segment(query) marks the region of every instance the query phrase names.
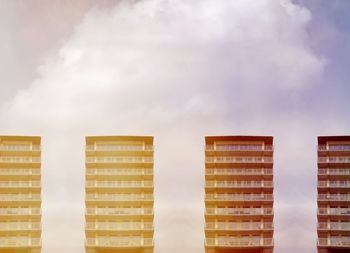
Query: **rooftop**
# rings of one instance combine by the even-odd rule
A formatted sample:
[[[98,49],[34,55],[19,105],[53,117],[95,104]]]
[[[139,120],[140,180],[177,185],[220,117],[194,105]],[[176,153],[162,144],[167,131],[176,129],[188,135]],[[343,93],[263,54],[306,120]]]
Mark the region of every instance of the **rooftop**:
[[[147,144],[153,144],[153,136],[86,136],[86,143],[88,144],[92,144],[95,142],[113,141],[117,142],[121,142],[126,141],[124,142],[133,141],[141,141],[146,143]]]
[[[349,141],[350,143],[350,135],[346,136],[318,136],[318,144],[320,145],[324,145],[328,143],[326,142],[335,141],[340,141],[338,142],[345,141]]]
[[[208,144],[213,144],[214,142],[221,141],[262,141],[266,144],[268,145],[272,145],[273,143],[273,137],[271,136],[206,136],[205,138],[205,142],[208,146]]]

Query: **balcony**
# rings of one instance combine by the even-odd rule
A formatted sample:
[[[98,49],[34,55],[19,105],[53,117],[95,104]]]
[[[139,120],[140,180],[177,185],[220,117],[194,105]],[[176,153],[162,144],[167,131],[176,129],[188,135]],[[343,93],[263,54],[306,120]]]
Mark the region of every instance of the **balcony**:
[[[153,231],[154,227],[152,222],[87,222],[86,225],[86,230],[91,230],[95,231],[96,230],[117,231],[129,231],[146,230]]]
[[[347,169],[343,168],[334,168],[330,169],[330,168],[328,169],[318,169],[318,175],[330,175],[339,176],[337,175],[341,176],[350,175],[350,168]]]
[[[271,238],[250,237],[218,237],[216,238],[206,238],[205,242],[205,246],[208,247],[236,247],[240,248],[251,247],[272,247],[273,245],[273,239]]]
[[[86,194],[86,201],[119,201],[123,202],[132,201],[153,201],[153,194]]]
[[[206,223],[205,224],[205,230],[210,231],[208,230],[219,231],[219,230],[226,231],[246,231],[267,230],[273,230],[273,223],[269,222],[208,222]]]
[[[86,163],[153,163],[153,157],[86,157]]]
[[[41,226],[40,222],[0,222],[0,231],[17,231],[34,230],[41,230]]]
[[[0,194],[0,201],[16,202],[29,201],[41,201],[41,197],[40,194]]]
[[[40,188],[41,186],[41,185],[40,181],[0,181],[0,189],[3,188]]]
[[[342,202],[346,201],[350,201],[350,195],[344,194],[318,194],[318,201],[344,201]]]
[[[346,248],[350,248],[350,237],[331,237],[329,238],[319,238],[318,241],[318,246],[321,247],[333,247]]]
[[[41,161],[40,157],[7,157],[1,156],[0,159],[0,163],[40,163]]]
[[[125,216],[134,216],[149,215],[153,215],[153,208],[87,208],[86,211],[86,215],[102,215],[100,216],[106,215]]]
[[[153,188],[153,181],[86,181],[86,187],[89,188]]]
[[[223,169],[219,168],[221,169],[206,169],[206,175],[221,175],[226,176],[230,175],[235,176],[253,176],[255,175],[260,176],[267,175],[271,175],[273,174],[271,169],[248,169],[250,168],[244,169],[236,169],[228,168]]]
[[[318,145],[318,151],[350,151],[350,145],[328,145],[330,146],[324,145]]]
[[[271,194],[206,194],[205,198],[207,202],[208,201],[273,201],[273,195]]]
[[[87,169],[87,175],[109,176],[144,176],[153,175],[153,169],[126,169],[128,168],[123,169],[119,169],[115,168],[117,169]]]
[[[346,163],[350,163],[350,157],[347,157],[343,156],[345,157],[339,156],[341,157],[319,157],[318,159],[318,163]]]
[[[21,151],[41,151],[41,146],[39,145],[0,145],[0,151],[12,151],[16,152]]]
[[[41,246],[41,242],[40,238],[21,237],[1,237],[0,240],[0,249],[3,248],[10,248],[29,247],[39,247]]]
[[[205,213],[207,215],[218,215],[237,216],[252,216],[269,215],[273,215],[273,209],[271,208],[206,208]]]
[[[154,243],[153,242],[153,238],[133,237],[98,237],[96,238],[87,238],[86,241],[86,246],[89,247],[116,247],[125,248],[144,247],[153,247]]]
[[[321,188],[350,188],[350,181],[318,181],[318,187]]]
[[[319,222],[318,225],[318,230],[329,230],[346,231],[350,231],[350,223],[346,222]]]
[[[342,216],[349,216],[350,214],[350,208],[318,208],[318,215],[322,215],[329,216],[327,215]]]
[[[210,188],[272,188],[273,186],[273,182],[271,181],[206,181],[205,183],[205,187]]]
[[[40,169],[30,169],[14,168],[12,169],[0,169],[0,176],[20,176],[41,175]]]
[[[273,163],[273,158],[271,157],[233,157],[227,156],[229,157],[206,157],[205,162],[208,163]]]
[[[86,145],[86,151],[153,151],[153,145]]]
[[[20,216],[41,215],[41,209],[39,208],[0,208],[0,216]]]
[[[208,151],[236,151],[247,152],[266,151],[273,151],[273,146],[271,145],[206,145],[205,150]]]

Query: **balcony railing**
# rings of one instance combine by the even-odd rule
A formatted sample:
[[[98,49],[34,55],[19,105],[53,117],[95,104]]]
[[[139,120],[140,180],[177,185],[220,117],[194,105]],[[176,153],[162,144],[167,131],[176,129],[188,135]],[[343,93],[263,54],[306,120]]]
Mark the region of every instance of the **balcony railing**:
[[[119,169],[115,168],[116,169],[87,169],[87,175],[104,175],[127,176],[132,175],[130,176],[136,175],[134,176],[143,175],[153,175],[153,170],[151,169],[126,169],[128,168],[123,169]]]
[[[41,186],[41,185],[40,181],[0,181],[0,188],[37,188]]]
[[[349,248],[350,246],[350,237],[332,237],[328,238],[319,238],[318,241],[318,246],[323,246],[340,247],[344,247]]]
[[[86,242],[86,246],[97,247],[124,247],[122,248],[129,247],[152,247],[153,245],[153,240],[152,238],[132,237],[98,237],[96,238],[87,238]]]
[[[24,176],[31,175],[39,175],[41,174],[39,169],[23,169],[19,168],[7,169],[1,169],[0,167],[0,175],[5,176],[10,175],[8,176],[17,175],[26,175]]]
[[[273,209],[271,208],[206,208],[205,213],[208,215],[231,215],[240,216],[253,215],[251,216],[260,215],[273,215]]]
[[[87,145],[86,147],[86,151],[153,151],[153,145]]]
[[[40,163],[41,161],[40,157],[7,157],[3,156],[1,157],[0,158],[0,163]]]
[[[0,222],[0,230],[3,231],[9,231],[34,230],[41,230],[41,226],[40,222]]]
[[[207,162],[205,163],[271,163],[273,162],[273,158],[271,157],[233,157],[227,156],[229,157],[206,157],[205,161]]]
[[[271,169],[249,169],[251,168],[243,169],[238,169],[226,168],[224,169],[206,169],[206,175],[244,175],[242,176],[247,175],[271,175],[273,174]]]
[[[318,163],[350,163],[350,157],[345,157],[339,156],[341,157],[319,157],[318,159]]]
[[[271,194],[206,194],[205,199],[209,201],[273,201],[273,195]]]
[[[242,151],[246,152],[253,151],[273,151],[273,146],[271,145],[206,145],[206,151]]]
[[[41,209],[39,208],[0,208],[0,216],[9,216],[26,215],[40,215],[41,213]]]
[[[330,168],[326,169],[318,169],[318,174],[321,175],[350,175],[350,168]]]
[[[236,231],[255,230],[273,230],[273,223],[269,222],[209,222],[205,223],[205,229],[208,230],[232,230]]]
[[[273,182],[271,181],[206,181],[205,183],[205,187],[229,188],[269,188],[273,187]]]
[[[41,149],[40,145],[0,145],[0,151],[40,151]]]
[[[318,151],[350,151],[350,145],[328,145],[330,146],[324,145],[318,145]]]
[[[153,215],[153,208],[87,208],[86,210],[86,214],[89,215],[115,215],[119,216],[128,215]]]
[[[86,163],[153,163],[153,157],[86,157]]]
[[[2,248],[21,247],[39,247],[41,246],[41,242],[40,238],[21,237],[0,237],[0,249]]]
[[[89,201],[153,201],[153,195],[151,194],[87,194],[86,196],[86,200]]]
[[[153,182],[151,181],[87,181],[86,183],[86,187],[106,188],[148,188],[153,187]]]
[[[318,181],[318,187],[322,187],[339,188],[350,187],[350,181]]]
[[[0,201],[40,201],[41,199],[40,194],[0,194]]]
[[[318,229],[321,230],[339,230],[350,231],[350,223],[344,222],[319,222],[318,225]]]
[[[344,215],[349,216],[350,214],[350,208],[318,208],[318,214],[321,215]]]
[[[323,201],[350,201],[350,195],[344,194],[318,194],[318,200]]]
[[[86,225],[86,230],[106,230],[123,231],[144,230],[153,230],[153,223],[151,222],[87,222]]]
[[[269,246],[273,246],[273,239],[271,238],[250,237],[218,237],[216,238],[206,238],[205,242],[206,246],[213,247],[213,246],[218,247],[248,247]]]

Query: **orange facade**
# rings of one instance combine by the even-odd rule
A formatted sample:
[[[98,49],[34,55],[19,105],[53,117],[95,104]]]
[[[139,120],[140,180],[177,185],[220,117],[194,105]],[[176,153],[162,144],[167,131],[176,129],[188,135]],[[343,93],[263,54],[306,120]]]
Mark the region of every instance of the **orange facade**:
[[[210,136],[205,138],[205,253],[223,253],[228,252],[251,253],[256,252],[273,253],[273,238],[273,138],[262,136]]]

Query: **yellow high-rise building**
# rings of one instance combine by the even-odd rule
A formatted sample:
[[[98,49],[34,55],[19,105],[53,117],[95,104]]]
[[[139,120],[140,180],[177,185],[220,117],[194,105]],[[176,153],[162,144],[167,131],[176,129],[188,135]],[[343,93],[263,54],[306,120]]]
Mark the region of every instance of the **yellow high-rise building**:
[[[41,138],[34,136],[0,136],[0,253],[37,253],[41,252],[41,145]]]
[[[153,137],[147,136],[91,136],[86,138],[86,230],[85,228],[86,238],[85,247],[87,253],[117,253],[121,252],[126,253],[152,253],[154,248],[153,237],[154,232],[153,221],[153,206],[154,202],[153,191]]]
[[[205,150],[205,253],[273,253],[273,247],[273,145],[273,138],[266,136],[213,136],[205,138],[206,147]]]

